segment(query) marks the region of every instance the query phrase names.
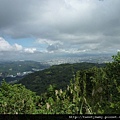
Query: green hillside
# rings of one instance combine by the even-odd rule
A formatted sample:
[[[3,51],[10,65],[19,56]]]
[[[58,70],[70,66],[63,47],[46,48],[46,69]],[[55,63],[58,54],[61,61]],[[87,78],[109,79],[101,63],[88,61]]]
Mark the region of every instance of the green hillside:
[[[4,62],[0,62],[0,73],[4,74],[2,75],[4,76],[11,75],[15,75],[19,72],[32,71],[33,68],[38,69],[44,69],[49,67],[49,65],[41,64],[40,62],[32,61],[8,61]]]
[[[18,84],[11,85],[3,81],[1,86],[0,87],[0,114],[55,114],[70,114],[73,119],[77,119],[77,118],[71,115],[82,115],[88,114],[93,115],[103,115],[107,117],[107,115],[113,115],[112,117],[116,115],[119,116],[120,112],[120,71],[119,73],[120,67],[120,51],[117,55],[113,56],[113,61],[112,63],[108,63],[104,68],[100,67],[94,67],[87,69],[78,70],[74,75],[73,79],[69,80],[70,82],[66,89],[60,88],[62,89],[57,89],[55,85],[51,84],[47,87],[47,91],[38,96],[35,92],[28,90],[24,85]],[[51,69],[57,68],[58,70],[58,66],[53,66],[53,67],[49,69],[44,71],[45,72],[49,73],[53,70]],[[68,64],[66,65],[62,65],[62,69],[61,70],[68,68],[72,65]],[[33,79],[29,77],[29,81],[33,80],[34,81]],[[73,66],[73,72],[75,68]],[[61,115],[59,119],[62,119]]]
[[[105,64],[89,63],[76,63],[74,64],[64,64],[51,66],[51,67],[42,71],[36,72],[28,75],[18,82],[19,83],[20,83],[26,86],[26,88],[27,88],[35,92],[40,95],[42,93],[46,92],[49,85],[52,84],[56,86],[56,88],[61,89],[59,88],[65,89],[70,82],[71,78],[72,80],[75,74],[78,70],[82,70],[90,68],[95,66],[98,67],[104,67],[105,65]]]

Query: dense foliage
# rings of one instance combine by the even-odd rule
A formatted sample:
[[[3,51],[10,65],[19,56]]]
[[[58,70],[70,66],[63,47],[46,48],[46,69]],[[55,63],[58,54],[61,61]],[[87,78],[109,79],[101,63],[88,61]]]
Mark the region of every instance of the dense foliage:
[[[27,113],[25,114],[34,113],[36,110],[36,104],[35,104],[37,100],[37,96],[31,91],[25,88],[26,87],[20,84],[12,85],[11,85],[7,83],[4,81],[3,81],[1,86],[0,89],[0,114],[2,113],[7,114],[5,113],[10,114],[18,114]]]
[[[5,82],[3,82],[1,87],[0,88],[0,113],[15,113],[20,113],[45,114],[120,114],[120,61],[120,53],[116,54],[118,55],[113,56],[113,62],[108,64],[107,65],[106,67],[102,68],[94,67],[87,69],[78,70],[76,73],[72,74],[73,78],[70,80],[70,84],[68,85],[66,89],[57,89],[57,88],[56,84],[50,84],[48,88],[47,87],[47,92],[44,93],[39,96],[27,89],[22,85],[18,84],[20,85],[14,84],[16,85],[10,85]]]
[[[26,88],[27,88],[35,92],[39,95],[42,93],[46,92],[48,87],[49,87],[50,84],[56,84],[56,87],[59,89],[63,88],[61,89],[65,90],[67,86],[68,85],[69,85],[71,79],[73,79],[73,75],[79,70],[88,69],[95,66],[100,67],[104,67],[105,65],[105,64],[89,63],[77,63],[73,64],[64,64],[51,66],[51,67],[42,71],[34,72],[36,73],[30,74],[28,75],[18,82],[19,83],[20,83],[26,86]]]

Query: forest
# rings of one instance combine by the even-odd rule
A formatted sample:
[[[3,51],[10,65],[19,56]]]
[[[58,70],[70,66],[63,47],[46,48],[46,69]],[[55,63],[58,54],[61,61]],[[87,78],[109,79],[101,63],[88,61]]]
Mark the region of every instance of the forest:
[[[113,60],[112,62],[108,63],[107,62],[105,66],[95,66],[89,67],[86,69],[80,69],[75,71],[74,68],[76,67],[72,67],[72,73],[67,70],[69,69],[65,69],[64,73],[68,73],[71,77],[72,78],[67,77],[69,82],[65,89],[61,88],[60,88],[55,84],[50,83],[46,90],[47,91],[42,91],[41,93],[37,93],[37,91],[31,91],[34,87],[31,89],[20,83],[18,84],[9,84],[5,82],[5,80],[2,81],[2,85],[0,87],[0,114],[120,114],[120,52],[118,52],[117,55],[112,56]],[[28,85],[30,80],[37,84],[31,76],[27,77],[27,81]],[[58,70],[60,74],[61,77],[63,73],[57,67],[56,71]],[[51,77],[53,72],[49,71],[46,71]],[[42,79],[39,75],[37,71],[36,73],[38,77],[37,79]],[[57,66],[53,66],[53,68],[55,67]],[[60,78],[63,79],[64,77]],[[45,75],[44,73],[43,76]],[[24,80],[25,82],[25,77]]]
[[[74,78],[74,74],[75,75],[77,71],[82,70],[88,69],[96,66],[97,67],[104,67],[105,65],[106,64],[90,63],[82,62],[84,63],[80,63],[66,64],[54,65],[47,69],[33,73],[26,76],[21,80],[20,79],[18,83],[17,81],[17,84],[21,84],[26,86],[26,88],[37,93],[37,95],[39,95],[45,92],[47,92],[47,90],[50,84],[56,86],[56,89],[61,89],[61,87],[64,91],[65,90],[67,86],[68,85],[70,84],[70,80]]]

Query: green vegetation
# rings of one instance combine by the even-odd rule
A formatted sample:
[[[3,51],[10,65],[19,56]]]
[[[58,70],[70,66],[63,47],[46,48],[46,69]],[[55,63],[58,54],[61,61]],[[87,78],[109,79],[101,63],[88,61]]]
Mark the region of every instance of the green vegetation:
[[[6,82],[11,82],[13,83],[23,78],[25,74],[22,72],[34,72],[34,70],[40,70],[45,69],[49,67],[49,65],[45,64],[41,64],[40,62],[30,61],[11,61],[7,62],[0,62],[0,84],[1,82],[4,78]],[[17,75],[18,72],[18,77]]]
[[[48,65],[44,65],[39,62],[31,61],[13,61],[15,62],[9,61],[11,62],[0,62],[0,73],[2,73],[2,76],[6,77],[8,75],[15,75],[19,72],[31,71],[32,69],[33,68],[38,69],[42,69],[50,67]]]
[[[36,105],[35,103],[37,99],[37,96],[31,91],[25,88],[25,86],[18,84],[20,85],[15,84],[17,85],[11,85],[7,83],[4,81],[3,80],[2,85],[0,88],[0,115],[1,113],[4,114],[22,114],[27,113],[25,114],[34,113],[36,110]]]
[[[23,85],[19,84],[10,85],[3,81],[2,85],[0,88],[0,113],[4,113],[5,114],[7,113],[12,114],[10,113],[19,114],[27,113],[36,114],[120,114],[120,61],[120,54],[118,51],[118,55],[113,56],[113,61],[112,63],[108,63],[105,67],[97,67],[95,66],[91,68],[87,69],[83,69],[77,70],[77,72],[71,74],[73,75],[69,85],[67,85],[67,88],[63,90],[64,89],[58,89],[56,84],[49,84],[49,87],[47,87],[47,92],[43,93],[42,94],[38,96],[33,92],[32,92],[24,87]],[[46,71],[46,75],[47,74],[52,76],[53,72],[51,71]],[[74,68],[72,66],[72,72]],[[29,77],[30,81],[32,78]],[[53,66],[53,68],[55,67],[57,66]]]
[[[20,83],[26,86],[26,88],[31,90],[35,92],[39,95],[42,93],[46,92],[48,87],[49,87],[50,84],[55,84],[57,88],[57,89],[61,89],[61,87],[64,91],[66,89],[67,85],[69,85],[71,78],[72,80],[74,76],[78,70],[82,70],[91,68],[95,66],[98,67],[104,67],[105,65],[105,64],[89,63],[76,63],[74,64],[64,64],[51,66],[51,67],[42,71],[34,72],[36,73],[30,74],[28,75],[18,82],[19,83]]]

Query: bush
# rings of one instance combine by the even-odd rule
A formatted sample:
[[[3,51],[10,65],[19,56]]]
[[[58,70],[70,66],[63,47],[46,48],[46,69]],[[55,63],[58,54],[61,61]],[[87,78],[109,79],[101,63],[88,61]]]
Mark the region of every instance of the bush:
[[[31,91],[25,88],[26,87],[20,84],[12,85],[8,84],[4,81],[3,81],[1,86],[0,89],[0,113],[5,114],[22,114],[26,113],[27,114],[31,113],[35,113],[36,109],[36,105],[35,107],[36,104],[37,96]]]

